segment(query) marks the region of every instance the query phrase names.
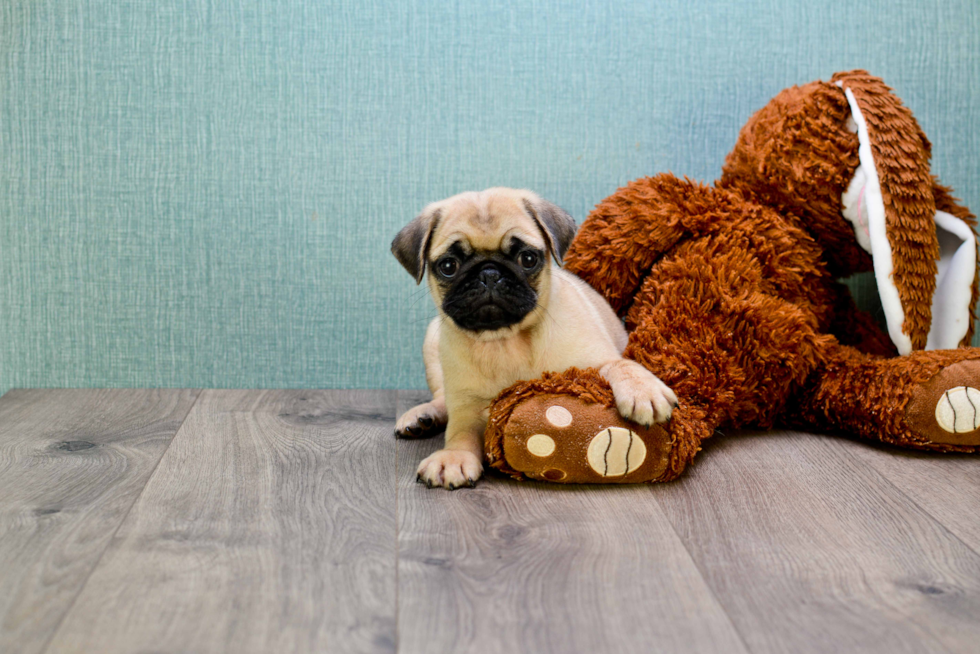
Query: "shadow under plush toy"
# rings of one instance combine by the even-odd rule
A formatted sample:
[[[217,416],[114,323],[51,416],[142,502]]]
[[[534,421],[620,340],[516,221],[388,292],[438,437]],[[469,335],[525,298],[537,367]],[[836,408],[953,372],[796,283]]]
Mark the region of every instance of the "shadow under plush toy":
[[[747,122],[714,188],[665,174],[633,181],[598,205],[582,226],[565,258],[565,266],[597,289],[625,319],[630,339],[625,355],[643,364],[675,391],[681,403],[669,423],[644,429],[619,417],[609,387],[594,370],[573,369],[517,384],[503,391],[492,405],[484,443],[490,466],[516,477],[571,483],[668,481],[679,476],[715,428],[793,426],[816,431],[837,431],[907,447],[941,451],[980,451],[980,348],[970,347],[978,295],[976,220],[929,172],[930,144],[911,113],[879,78],[853,71],[782,92]],[[840,278],[873,269],[887,324],[887,334],[857,308]]]

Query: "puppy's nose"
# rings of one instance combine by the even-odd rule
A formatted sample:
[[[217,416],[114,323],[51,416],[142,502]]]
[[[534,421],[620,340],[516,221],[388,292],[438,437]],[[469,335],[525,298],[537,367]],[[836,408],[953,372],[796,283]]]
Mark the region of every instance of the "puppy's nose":
[[[488,287],[494,287],[501,277],[501,273],[496,267],[485,267],[479,273],[478,278],[481,283]]]

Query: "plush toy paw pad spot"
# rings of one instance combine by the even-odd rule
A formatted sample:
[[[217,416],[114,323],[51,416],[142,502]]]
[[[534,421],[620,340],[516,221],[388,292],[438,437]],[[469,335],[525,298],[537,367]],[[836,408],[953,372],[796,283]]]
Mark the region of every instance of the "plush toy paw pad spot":
[[[936,406],[935,415],[938,425],[947,432],[955,434],[974,431],[980,427],[980,390],[966,386],[960,386],[946,391],[939,400]]]
[[[549,407],[545,413],[545,416],[550,423],[556,427],[568,427],[572,422],[572,414],[564,407],[558,405],[554,405]]]
[[[527,444],[527,448],[530,453],[539,457],[546,457],[551,455],[555,451],[556,447],[555,441],[549,436],[542,434],[535,434],[528,439]]]
[[[919,438],[936,443],[967,446],[980,446],[980,360],[968,359],[943,368],[931,378],[913,390],[906,409],[905,422],[911,432]]]
[[[642,440],[631,430],[619,427],[610,427],[598,433],[590,442],[587,452],[587,460],[590,467],[597,473],[605,477],[625,475],[639,468],[646,458],[646,447]]]

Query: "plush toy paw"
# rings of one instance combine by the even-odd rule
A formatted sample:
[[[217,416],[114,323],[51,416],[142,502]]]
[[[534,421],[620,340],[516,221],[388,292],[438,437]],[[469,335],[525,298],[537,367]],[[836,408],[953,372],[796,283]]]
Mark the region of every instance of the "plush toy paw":
[[[396,438],[412,439],[417,438],[427,438],[437,434],[445,429],[448,419],[444,401],[437,402],[429,402],[418,405],[403,413],[397,420],[394,432]]]
[[[573,396],[537,395],[523,402],[513,410],[503,432],[503,455],[509,467],[529,478],[562,483],[632,483],[658,480],[667,469],[669,453],[673,443],[668,431],[661,426],[644,427],[627,421],[614,409],[599,404],[586,402]]]
[[[963,446],[980,446],[980,360],[967,360],[947,366],[913,391],[912,398],[906,409],[906,423],[916,435],[940,444]]]
[[[479,457],[469,451],[443,449],[434,453],[422,461],[417,472],[419,482],[426,484],[429,488],[438,487],[443,487],[449,490],[454,490],[461,487],[473,487],[482,474],[482,463]]]

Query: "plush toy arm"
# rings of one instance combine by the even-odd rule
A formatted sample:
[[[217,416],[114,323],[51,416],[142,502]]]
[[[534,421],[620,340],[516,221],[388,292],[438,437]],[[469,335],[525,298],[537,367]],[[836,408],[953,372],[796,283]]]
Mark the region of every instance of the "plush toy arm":
[[[710,188],[666,173],[631,182],[606,199],[594,209],[581,227],[564,260],[565,268],[579,276],[604,296],[617,313],[622,313],[652,265],[659,257],[689,233],[691,217],[706,210],[698,205],[698,200],[717,192]]]

